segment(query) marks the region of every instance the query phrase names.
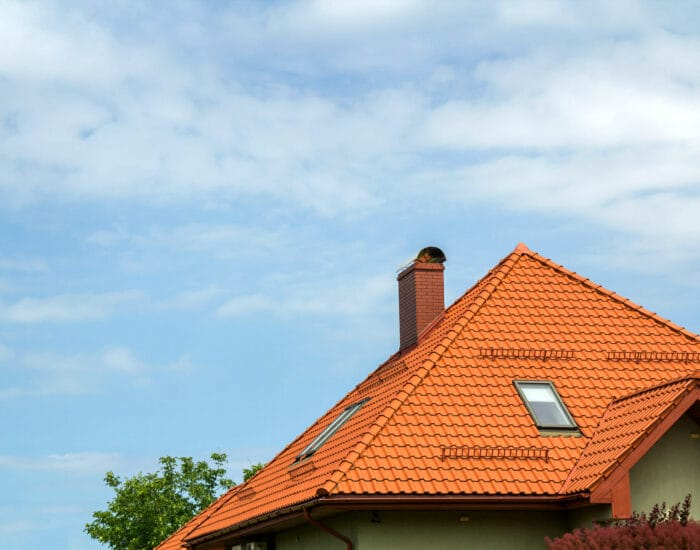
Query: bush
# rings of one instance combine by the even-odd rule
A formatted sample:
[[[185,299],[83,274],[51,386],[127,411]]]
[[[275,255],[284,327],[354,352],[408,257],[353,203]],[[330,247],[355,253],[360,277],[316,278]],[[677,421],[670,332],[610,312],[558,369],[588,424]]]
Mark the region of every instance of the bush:
[[[548,537],[545,539],[549,550],[647,550],[651,549],[688,550],[700,550],[700,523],[689,519],[691,496],[687,495],[682,503],[676,503],[668,509],[665,503],[655,505],[648,515],[635,513],[627,520],[615,520],[604,526],[598,525],[588,529],[578,529],[553,540]]]

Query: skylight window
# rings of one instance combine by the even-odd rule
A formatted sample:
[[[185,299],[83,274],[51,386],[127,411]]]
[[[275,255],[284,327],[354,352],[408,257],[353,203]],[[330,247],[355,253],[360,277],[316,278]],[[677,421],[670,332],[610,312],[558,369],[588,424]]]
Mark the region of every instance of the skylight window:
[[[564,405],[551,382],[543,381],[515,381],[514,383],[524,403],[538,428],[543,429],[576,429],[577,427],[573,419]]]
[[[329,439],[369,400],[369,397],[361,401],[349,406],[341,412],[341,414],[318,435],[296,458],[295,463],[312,455]]]

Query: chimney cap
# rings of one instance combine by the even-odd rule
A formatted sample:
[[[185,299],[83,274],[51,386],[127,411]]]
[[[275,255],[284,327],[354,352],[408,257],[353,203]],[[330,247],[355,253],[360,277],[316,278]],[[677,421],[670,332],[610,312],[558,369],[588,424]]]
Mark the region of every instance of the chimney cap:
[[[446,261],[446,257],[444,253],[440,248],[432,246],[422,248],[417,255],[414,261],[418,263],[438,263],[442,264]]]

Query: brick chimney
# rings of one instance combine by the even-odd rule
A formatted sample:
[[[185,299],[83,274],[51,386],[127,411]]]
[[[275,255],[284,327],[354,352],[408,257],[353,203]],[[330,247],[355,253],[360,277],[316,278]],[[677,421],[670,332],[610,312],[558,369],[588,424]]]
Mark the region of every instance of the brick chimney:
[[[444,268],[443,263],[446,259],[444,254],[438,247],[428,247],[421,250],[414,261],[397,275],[399,296],[400,338],[400,352],[417,343],[419,334],[439,315],[444,311]]]

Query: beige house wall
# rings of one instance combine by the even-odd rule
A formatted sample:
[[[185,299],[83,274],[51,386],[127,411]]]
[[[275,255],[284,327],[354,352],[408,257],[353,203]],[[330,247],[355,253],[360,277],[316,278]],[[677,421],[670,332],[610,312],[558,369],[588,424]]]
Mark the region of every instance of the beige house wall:
[[[595,522],[611,518],[612,514],[611,505],[607,504],[596,505],[571,509],[568,513],[568,530],[571,531],[577,528],[590,528],[594,526]]]
[[[684,499],[689,492],[692,496],[691,516],[696,519],[700,519],[700,426],[685,414],[639,461],[630,472],[630,484],[632,509],[639,512],[647,512],[657,503],[666,502],[669,506]]]
[[[349,537],[354,542],[354,550],[423,550],[437,548],[455,550],[477,549],[512,550],[541,550],[546,548],[544,538],[547,534],[551,537],[562,535],[568,528],[566,513],[509,511],[419,512],[390,512],[382,511],[373,516],[371,512],[353,512],[323,522]],[[275,550],[344,550],[344,543],[317,529],[305,526],[277,535]]]

